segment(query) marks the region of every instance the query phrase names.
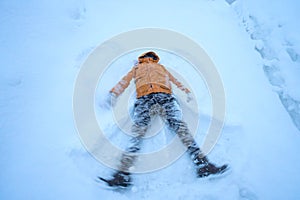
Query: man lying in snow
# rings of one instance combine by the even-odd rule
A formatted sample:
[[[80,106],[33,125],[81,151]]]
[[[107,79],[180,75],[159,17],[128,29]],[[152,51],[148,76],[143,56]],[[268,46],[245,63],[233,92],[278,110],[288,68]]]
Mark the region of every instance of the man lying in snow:
[[[186,88],[162,65],[158,63],[159,59],[158,55],[155,53],[150,51],[145,53],[138,58],[138,64],[132,68],[132,70],[114,87],[110,90],[111,97],[109,101],[113,98],[117,98],[129,85],[132,79],[134,79],[136,90],[137,98],[134,106],[133,123],[132,131],[134,136],[130,140],[130,144],[123,155],[122,155],[118,171],[114,173],[112,179],[99,178],[110,186],[117,186],[126,187],[131,184],[131,179],[129,169],[133,166],[136,159],[136,153],[140,150],[142,139],[146,132],[151,120],[151,109],[157,108],[158,104],[164,113],[165,122],[171,130],[177,134],[189,153],[196,167],[198,177],[204,177],[215,174],[220,174],[227,170],[227,165],[225,165],[218,167],[208,161],[207,157],[202,154],[200,149],[190,132],[186,123],[182,121],[179,114],[181,111],[174,96],[172,94],[171,82],[174,84],[188,95],[187,101],[191,101],[190,90]]]

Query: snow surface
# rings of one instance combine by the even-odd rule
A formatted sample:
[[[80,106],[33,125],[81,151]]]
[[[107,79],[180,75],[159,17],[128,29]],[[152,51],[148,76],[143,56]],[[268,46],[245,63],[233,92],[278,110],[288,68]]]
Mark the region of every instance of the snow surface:
[[[70,0],[62,1],[40,1],[36,0],[22,1],[1,0],[0,5],[0,51],[1,55],[0,82],[0,128],[1,132],[0,149],[1,154],[0,163],[0,199],[177,199],[299,199],[300,167],[299,147],[300,143],[299,123],[300,119],[300,94],[297,86],[300,85],[300,44],[298,20],[300,4],[295,0],[280,1],[248,0],[152,1],[127,1],[125,5],[123,1]],[[107,39],[121,32],[144,27],[156,27],[174,30],[186,35],[201,45],[213,60],[223,80],[226,93],[226,123],[221,137],[216,147],[209,155],[210,160],[218,164],[229,163],[232,168],[231,175],[211,181],[196,179],[192,164],[186,155],[167,168],[152,173],[133,175],[135,186],[127,193],[118,193],[101,189],[93,179],[98,175],[109,176],[112,170],[97,162],[84,148],[77,133],[73,119],[72,98],[75,80],[82,63],[93,49]],[[162,57],[162,64],[179,66],[170,55],[166,54]],[[135,58],[127,57],[121,74],[131,67]],[[204,106],[209,106],[204,92],[200,97]],[[209,109],[205,108],[203,112],[204,120],[209,116]],[[119,75],[113,77],[107,85],[114,84]],[[190,84],[195,88],[195,81]]]

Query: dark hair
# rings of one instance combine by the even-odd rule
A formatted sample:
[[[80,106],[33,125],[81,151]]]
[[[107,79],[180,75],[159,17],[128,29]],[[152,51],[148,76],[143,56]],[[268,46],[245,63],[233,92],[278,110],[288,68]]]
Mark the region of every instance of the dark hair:
[[[139,58],[147,58],[148,57],[153,59],[154,60],[158,60],[158,58],[154,53],[150,52],[148,53],[147,53]]]

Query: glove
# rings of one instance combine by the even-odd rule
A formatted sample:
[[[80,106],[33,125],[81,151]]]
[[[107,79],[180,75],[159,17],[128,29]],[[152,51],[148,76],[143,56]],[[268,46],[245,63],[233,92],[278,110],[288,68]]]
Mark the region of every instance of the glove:
[[[190,93],[191,92],[187,93],[187,100],[186,98],[187,103],[188,103],[193,100],[192,94]]]

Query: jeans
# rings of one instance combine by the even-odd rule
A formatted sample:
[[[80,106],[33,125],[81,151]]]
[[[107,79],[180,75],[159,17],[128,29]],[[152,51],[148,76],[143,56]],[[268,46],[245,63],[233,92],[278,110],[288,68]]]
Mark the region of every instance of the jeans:
[[[136,153],[141,149],[141,145],[142,139],[145,135],[151,121],[151,115],[156,114],[160,114],[163,118],[166,124],[172,131],[178,135],[181,141],[187,148],[193,160],[197,159],[201,153],[200,149],[196,143],[193,137],[188,129],[187,124],[181,120],[181,111],[175,97],[170,94],[162,93],[154,93],[141,97],[136,100],[134,107],[132,132],[133,136],[130,140],[129,146],[127,147],[126,152],[122,154],[120,163],[119,170],[124,172],[128,172],[130,167],[133,166],[136,159]],[[156,109],[159,108],[159,110]]]

